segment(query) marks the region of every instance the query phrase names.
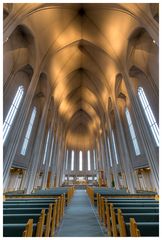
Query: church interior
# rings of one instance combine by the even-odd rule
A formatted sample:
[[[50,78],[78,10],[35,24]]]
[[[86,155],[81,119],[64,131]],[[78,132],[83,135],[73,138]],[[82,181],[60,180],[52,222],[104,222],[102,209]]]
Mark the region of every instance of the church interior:
[[[159,236],[159,60],[159,3],[3,3],[3,154],[3,237],[134,237]]]

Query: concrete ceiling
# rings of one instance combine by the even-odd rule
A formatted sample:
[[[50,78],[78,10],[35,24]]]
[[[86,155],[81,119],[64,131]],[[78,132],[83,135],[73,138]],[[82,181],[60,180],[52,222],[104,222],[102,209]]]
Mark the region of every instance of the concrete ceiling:
[[[140,26],[141,12],[145,13],[150,12],[149,4],[91,4],[36,4],[13,4],[13,12],[20,12],[20,17],[23,25],[27,26],[34,36],[36,48],[36,59],[39,64],[44,63],[44,71],[47,75],[53,89],[52,94],[54,98],[55,104],[58,108],[58,113],[64,124],[66,131],[67,144],[72,147],[81,149],[95,146],[96,137],[100,135],[104,123],[105,125],[108,108],[108,97],[115,98],[115,79],[116,75],[123,71],[126,65],[126,61],[129,38],[134,30]],[[24,13],[21,19],[21,14],[22,8]]]

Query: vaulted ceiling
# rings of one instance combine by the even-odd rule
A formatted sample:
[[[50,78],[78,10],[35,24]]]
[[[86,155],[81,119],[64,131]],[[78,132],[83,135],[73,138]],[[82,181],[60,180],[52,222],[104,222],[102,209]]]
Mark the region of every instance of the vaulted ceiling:
[[[108,109],[108,97],[114,98],[115,94],[115,79],[117,75],[125,69],[129,39],[134,30],[141,26],[141,19],[143,14],[152,13],[149,4],[105,4],[44,4],[36,3],[34,4],[15,4],[12,6],[13,20],[15,16],[22,26],[26,26],[33,35],[34,43],[34,48],[35,53],[31,52],[32,58],[29,58],[29,63],[35,67],[42,64],[43,70],[47,75],[52,87],[52,94],[54,98],[55,106],[57,106],[60,119],[63,121],[66,132],[67,145],[75,147],[80,149],[84,147],[89,148],[95,145],[96,138],[101,132],[106,120]]]

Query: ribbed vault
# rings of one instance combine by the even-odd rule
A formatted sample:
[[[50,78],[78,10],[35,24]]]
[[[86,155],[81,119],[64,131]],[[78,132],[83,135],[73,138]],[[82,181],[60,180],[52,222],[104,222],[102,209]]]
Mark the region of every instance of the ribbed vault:
[[[24,26],[28,26],[32,33],[37,47],[36,52],[36,56],[39,63],[43,65],[43,70],[47,75],[52,87],[52,93],[55,105],[58,111],[58,117],[62,120],[65,131],[67,145],[71,147],[80,149],[84,148],[88,149],[95,146],[97,136],[99,135],[103,124],[105,124],[105,118],[108,112],[108,97],[115,98],[115,76],[122,71],[123,65],[126,61],[129,35],[140,26],[140,14],[137,4],[36,4],[14,4],[12,11],[20,12],[23,7],[25,14],[19,17]],[[142,3],[143,11],[148,10],[146,5]]]

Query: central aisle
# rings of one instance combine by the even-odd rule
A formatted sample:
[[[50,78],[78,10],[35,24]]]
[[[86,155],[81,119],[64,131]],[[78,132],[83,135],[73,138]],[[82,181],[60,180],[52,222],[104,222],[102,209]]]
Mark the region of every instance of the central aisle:
[[[85,190],[76,190],[70,204],[68,206],[65,211],[64,218],[63,216],[63,221],[57,234],[56,233],[56,237],[101,237],[105,236],[101,228],[97,218],[89,200],[88,196]]]

